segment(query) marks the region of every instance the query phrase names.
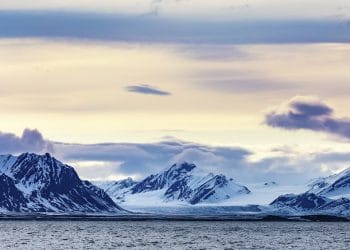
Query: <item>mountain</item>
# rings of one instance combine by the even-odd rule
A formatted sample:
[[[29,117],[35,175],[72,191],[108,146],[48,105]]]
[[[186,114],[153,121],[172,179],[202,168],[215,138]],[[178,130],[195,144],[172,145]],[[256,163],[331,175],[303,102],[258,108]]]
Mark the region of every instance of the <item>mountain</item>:
[[[280,196],[271,203],[270,205],[281,208],[288,207],[299,211],[314,210],[320,209],[321,207],[330,202],[332,200],[312,193],[304,193],[299,195],[289,194]]]
[[[349,197],[350,199],[350,168],[349,168],[337,174],[325,178],[321,178],[317,179],[311,183],[309,184],[310,188],[309,193],[313,193],[324,196],[332,198],[333,197],[337,198],[342,197]]]
[[[174,184],[187,178],[192,170],[197,167],[193,164],[183,163],[181,164],[175,164],[171,166],[171,167],[160,173],[155,175],[151,175],[135,185],[131,190],[132,194],[158,190],[171,187]]]
[[[210,174],[204,176],[195,174],[196,165],[183,162],[185,163],[175,164],[161,172],[160,173],[151,175],[139,182],[135,182],[131,179],[120,181],[113,184],[107,184],[99,185],[115,200],[125,201],[127,203],[132,200],[149,201],[153,203],[156,202],[170,202],[174,201],[181,202],[193,205],[201,203],[215,203],[234,198],[243,195],[249,194],[251,192],[247,188],[236,183],[232,179],[228,179],[226,176]]]
[[[127,194],[133,186],[135,186],[138,182],[135,181],[130,177],[124,180],[116,181],[115,181],[93,182],[102,189],[112,197],[119,202],[124,202],[125,200],[124,201],[125,194]]]
[[[1,173],[0,178],[0,211],[20,211],[22,207],[23,208],[27,209],[27,201],[22,192],[16,188],[14,180],[7,176]]]
[[[25,153],[17,157],[9,155],[0,156],[0,207],[1,211],[21,212],[48,212],[71,213],[93,213],[122,212],[124,210],[117,206],[111,198],[101,189],[91,184],[90,182],[81,180],[73,168],[60,162],[49,154],[41,155]]]
[[[307,192],[298,195],[290,194],[280,196],[271,203],[270,205],[278,211],[282,213],[296,214],[329,214],[346,215],[350,215],[350,200],[346,198],[332,199],[312,193]]]

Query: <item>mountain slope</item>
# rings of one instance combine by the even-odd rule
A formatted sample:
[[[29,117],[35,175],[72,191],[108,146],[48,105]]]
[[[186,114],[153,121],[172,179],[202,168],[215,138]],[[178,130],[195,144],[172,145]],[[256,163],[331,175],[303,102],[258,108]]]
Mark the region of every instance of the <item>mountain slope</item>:
[[[27,201],[22,192],[16,188],[14,181],[9,177],[1,173],[0,178],[0,207],[2,210],[14,212],[18,212],[22,209],[27,209]]]
[[[275,210],[282,213],[295,214],[329,214],[346,215],[350,215],[350,199],[342,198],[334,200],[326,197],[307,192],[299,195],[289,194],[280,196],[276,199],[270,204]]]
[[[18,197],[12,205],[0,204],[1,208],[10,211],[37,212],[92,213],[117,212],[123,210],[113,202],[111,198],[101,189],[88,182],[81,180],[73,168],[60,162],[48,154],[40,155],[26,153],[17,157],[11,156],[4,156],[0,157],[0,166],[1,180],[4,184],[0,196],[12,200],[10,197]]]
[[[329,197],[333,197],[337,198],[342,197],[346,197],[350,198],[350,168],[348,168],[340,173],[324,178],[320,178],[316,180],[309,185],[310,187],[309,193],[313,193],[324,196]]]
[[[161,172],[147,177],[143,180],[137,183],[129,181],[129,186],[125,187],[124,185],[119,187],[121,182],[117,182],[113,185],[102,185],[107,193],[115,200],[121,200],[127,203],[131,200],[146,200],[160,202],[180,202],[194,205],[201,203],[215,203],[251,193],[246,187],[245,187],[235,183],[232,179],[228,179],[223,175],[217,175],[211,174],[203,176],[194,174],[196,167],[195,165],[184,162],[180,164],[175,164]]]
[[[184,163],[182,164],[175,164],[171,166],[171,167],[160,173],[155,175],[151,175],[139,183],[136,184],[131,190],[132,194],[145,192],[163,189],[163,188],[172,186],[174,183],[183,180],[196,166],[193,164]]]

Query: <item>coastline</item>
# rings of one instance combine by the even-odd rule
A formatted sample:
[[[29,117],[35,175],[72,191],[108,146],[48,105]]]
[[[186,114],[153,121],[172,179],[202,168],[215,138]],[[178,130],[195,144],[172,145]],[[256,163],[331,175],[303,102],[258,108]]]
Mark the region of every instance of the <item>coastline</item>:
[[[214,216],[170,215],[143,214],[123,215],[60,215],[30,214],[26,214],[24,215],[0,215],[0,221],[29,221],[33,220],[38,221],[198,221],[215,222],[225,221],[260,222],[350,222],[350,218],[348,217],[321,214],[315,215],[314,214],[297,216],[267,215],[226,215]]]

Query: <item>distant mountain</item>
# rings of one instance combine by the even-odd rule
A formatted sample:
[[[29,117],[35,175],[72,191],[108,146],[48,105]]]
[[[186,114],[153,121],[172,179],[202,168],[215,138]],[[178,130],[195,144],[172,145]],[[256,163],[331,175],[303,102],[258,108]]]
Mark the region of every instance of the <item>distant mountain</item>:
[[[309,186],[310,186],[310,190],[308,192],[317,194],[328,197],[350,197],[350,168],[348,168],[340,173],[324,178],[320,178],[312,182]]]
[[[165,188],[169,188],[176,183],[185,179],[189,177],[189,173],[196,167],[194,164],[182,163],[184,164],[174,164],[169,168],[162,172],[158,174],[149,176],[139,183],[136,184],[131,190],[132,194],[158,190]]]
[[[285,213],[296,214],[294,213],[309,214],[335,214],[350,215],[350,200],[346,198],[341,198],[334,200],[323,196],[317,195],[313,193],[304,193],[299,195],[289,194],[280,196],[270,204],[273,207],[278,211]]]
[[[90,182],[81,180],[73,168],[58,161],[49,154],[41,155],[25,153],[17,157],[9,155],[0,156],[0,211],[4,212],[8,211],[13,212],[48,212],[71,213],[93,213],[120,212],[124,210],[117,206],[109,196],[101,189],[91,184]]]
[[[188,203],[193,205],[201,203],[214,203],[237,197],[240,195],[245,195],[250,193],[249,189],[234,182],[233,179],[229,179],[223,175],[218,175],[210,174],[203,176],[199,176],[193,173],[197,166],[185,162],[180,164],[174,164],[169,168],[157,174],[151,175],[139,182],[135,182],[131,179],[121,181],[113,183],[100,185],[114,200],[126,201],[134,196],[142,199],[146,197],[149,198],[154,194],[164,202],[177,201]]]
[[[304,193],[299,195],[289,194],[280,196],[270,204],[273,206],[283,208],[283,207],[287,207],[300,211],[315,210],[319,209],[326,204],[332,201],[332,200],[325,197],[319,196],[315,194],[311,193]]]
[[[112,181],[94,182],[94,184],[95,184],[105,191],[111,197],[115,200],[119,202],[124,202],[125,200],[124,201],[125,194],[129,193],[131,188],[137,184],[139,182],[134,181],[131,177],[128,178],[123,180],[117,181]]]

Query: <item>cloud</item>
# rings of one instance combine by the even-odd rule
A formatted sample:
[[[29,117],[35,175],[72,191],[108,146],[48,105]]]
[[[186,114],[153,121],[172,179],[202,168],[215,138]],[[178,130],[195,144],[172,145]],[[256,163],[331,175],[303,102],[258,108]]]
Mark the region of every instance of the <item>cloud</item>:
[[[310,152],[299,151],[294,148],[279,147],[271,149],[261,157],[254,157],[259,153],[245,148],[229,146],[225,147],[211,146],[173,139],[155,143],[113,143],[91,144],[71,144],[56,142],[52,142],[45,140],[39,131],[26,129],[21,137],[8,133],[0,133],[1,154],[6,154],[10,153],[17,154],[28,151],[41,153],[54,151],[55,157],[75,168],[83,179],[96,180],[116,180],[130,176],[140,179],[151,174],[157,173],[177,162],[187,161],[195,163],[198,167],[198,171],[204,173],[221,173],[233,178],[237,181],[246,184],[273,180],[287,184],[304,183],[312,178],[331,174],[335,171],[344,169],[347,165],[350,153],[345,151],[339,152],[329,150]]]
[[[266,124],[272,127],[276,127],[290,130],[303,129],[328,133],[344,138],[350,139],[350,119],[340,118],[333,117],[333,109],[315,97],[301,97],[297,96],[282,105],[278,108],[268,113],[265,118]]]
[[[230,175],[234,172],[235,168],[240,168],[244,163],[245,159],[250,153],[248,150],[237,147],[211,147],[204,145],[194,143],[175,140],[153,143],[122,143],[100,144],[87,145],[73,144],[55,143],[55,149],[56,155],[60,158],[68,162],[108,162],[110,166],[119,166],[114,169],[115,175],[132,176],[144,176],[158,172],[171,165],[177,162],[181,162],[185,161],[192,162],[198,165],[203,172],[222,172]]]
[[[204,61],[210,61],[214,60],[221,61],[226,61],[245,60],[252,59],[252,56],[246,51],[245,51],[238,46],[226,45],[201,44],[200,44],[189,44],[185,45],[179,45],[175,52],[181,55],[192,59]]]
[[[163,17],[113,14],[84,12],[34,11],[29,10],[25,11],[4,10],[0,12],[0,38],[23,38],[76,39],[106,41],[169,43],[194,44],[270,44],[305,43],[350,42],[348,26],[339,23],[339,19],[329,20],[301,20],[297,19],[279,20],[227,20],[215,21],[204,18],[200,19],[167,18]]]
[[[201,89],[214,90],[223,92],[227,93],[231,92],[235,93],[240,92],[244,93],[245,92],[251,93],[260,92],[264,92],[279,91],[295,89],[301,86],[298,84],[279,79],[276,79],[261,75],[257,72],[250,70],[241,70],[229,69],[231,70],[223,69],[213,69],[211,70],[199,70],[198,72],[192,73],[192,78],[196,86]]]
[[[17,136],[11,133],[6,133],[0,132],[0,153],[5,154],[14,154],[26,152],[34,152],[38,153],[43,152],[53,152],[53,148],[52,143],[44,139],[41,133],[37,130],[25,129],[21,136]]]
[[[126,87],[126,89],[128,92],[132,92],[141,94],[152,95],[157,95],[164,96],[171,95],[171,93],[169,92],[164,91],[152,86],[144,84],[140,84],[142,85],[131,85]]]
[[[104,179],[118,179],[131,176],[141,179],[146,176],[157,173],[177,162],[189,161],[198,165],[197,171],[203,173],[221,173],[233,178],[242,183],[246,184],[274,180],[280,183],[288,184],[305,183],[312,178],[331,174],[346,167],[349,158],[345,152],[336,152],[322,151],[309,152],[299,151],[294,148],[284,149],[286,147],[274,148],[262,157],[254,157],[258,153],[245,148],[237,147],[217,147],[172,139],[172,140],[155,143],[120,143],[98,144],[88,145],[55,143],[55,149],[56,155],[65,162],[71,163],[78,171],[82,178],[99,180]]]

